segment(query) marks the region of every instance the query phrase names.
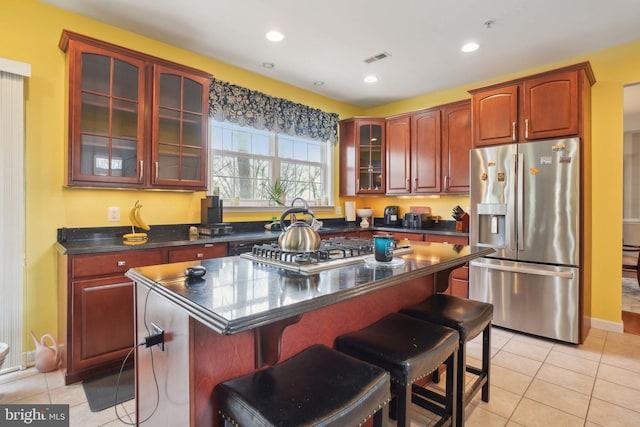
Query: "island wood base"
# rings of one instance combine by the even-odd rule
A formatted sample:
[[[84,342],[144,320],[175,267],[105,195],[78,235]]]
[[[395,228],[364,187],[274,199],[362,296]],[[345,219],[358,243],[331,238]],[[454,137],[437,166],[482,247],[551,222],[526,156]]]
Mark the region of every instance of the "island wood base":
[[[215,332],[198,321],[189,319],[189,373],[190,425],[200,427],[218,426],[216,384],[252,372],[256,370],[256,349],[255,330],[226,336]],[[298,322],[286,327],[281,338],[281,360],[285,360],[313,344],[320,343],[333,347],[333,340],[339,335],[365,327],[388,314],[397,311],[401,308],[418,302],[433,294],[433,281],[431,275],[414,280],[313,311],[304,314]],[[149,389],[143,393],[152,393]],[[148,379],[143,382],[148,385]]]

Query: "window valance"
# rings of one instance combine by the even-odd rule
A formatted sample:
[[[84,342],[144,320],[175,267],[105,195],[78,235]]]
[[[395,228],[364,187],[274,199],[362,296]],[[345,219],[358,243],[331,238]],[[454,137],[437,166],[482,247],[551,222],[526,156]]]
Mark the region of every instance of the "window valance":
[[[338,113],[329,113],[281,98],[277,98],[255,91],[212,78],[210,82],[209,99],[209,115],[217,120],[230,122],[261,129],[324,141],[337,142]]]

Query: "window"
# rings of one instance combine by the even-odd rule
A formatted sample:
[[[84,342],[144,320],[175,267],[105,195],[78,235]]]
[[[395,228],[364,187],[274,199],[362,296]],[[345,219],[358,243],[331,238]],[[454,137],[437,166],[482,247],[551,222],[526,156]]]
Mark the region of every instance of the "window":
[[[332,203],[333,145],[325,142],[266,131],[211,119],[210,124],[211,164],[210,189],[218,188],[221,199],[229,200],[228,204],[247,206],[267,206],[275,204],[269,201],[267,188],[278,180],[285,186],[287,201],[300,196],[313,205]]]

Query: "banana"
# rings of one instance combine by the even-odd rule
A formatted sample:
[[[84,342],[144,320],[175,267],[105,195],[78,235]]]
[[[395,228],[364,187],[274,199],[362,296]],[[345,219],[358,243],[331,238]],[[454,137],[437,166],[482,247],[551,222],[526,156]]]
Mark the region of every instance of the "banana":
[[[141,233],[130,233],[123,235],[123,238],[126,240],[146,240],[147,238],[147,233],[143,233],[139,232]]]
[[[129,212],[129,219],[132,225],[132,231],[134,227],[136,227],[141,228],[139,224],[136,219],[135,215],[136,211],[136,206],[134,205],[135,206],[131,208]]]
[[[124,240],[123,243],[125,245],[140,245],[145,243],[148,241],[145,239],[143,240]]]
[[[137,202],[136,202],[134,214],[134,217],[138,227],[148,231],[151,228],[146,223],[141,217],[140,210],[142,206],[142,205]]]

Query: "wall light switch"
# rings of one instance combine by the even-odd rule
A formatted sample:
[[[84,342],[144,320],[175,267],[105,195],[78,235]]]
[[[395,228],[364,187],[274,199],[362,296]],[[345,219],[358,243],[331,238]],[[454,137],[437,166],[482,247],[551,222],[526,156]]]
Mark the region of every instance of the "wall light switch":
[[[108,213],[107,220],[110,222],[119,222],[120,220],[120,208],[118,207],[108,207]]]

